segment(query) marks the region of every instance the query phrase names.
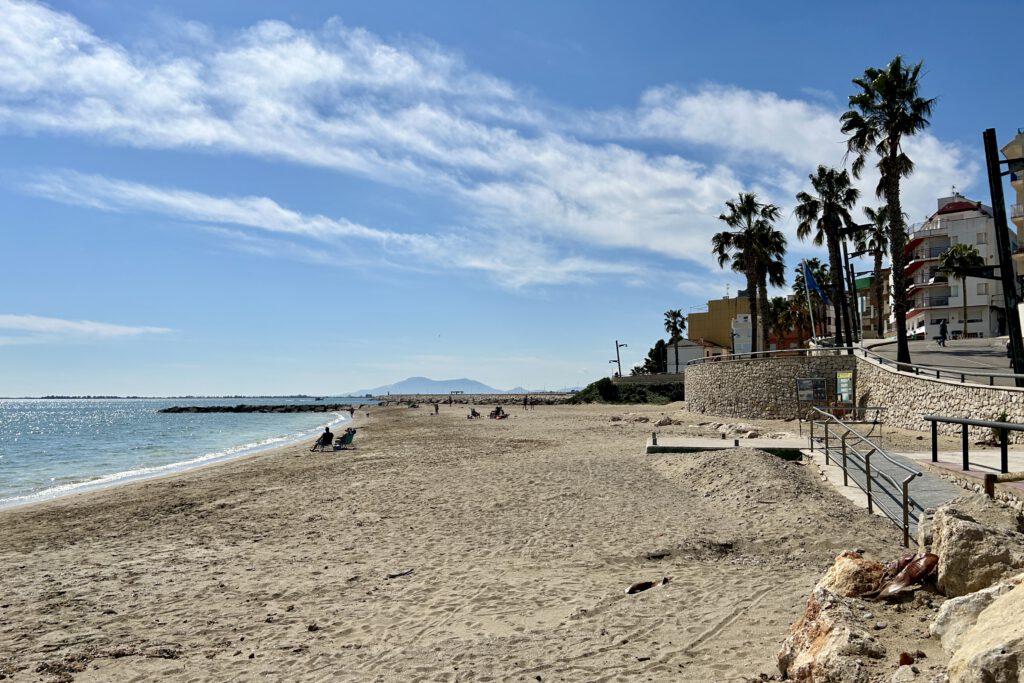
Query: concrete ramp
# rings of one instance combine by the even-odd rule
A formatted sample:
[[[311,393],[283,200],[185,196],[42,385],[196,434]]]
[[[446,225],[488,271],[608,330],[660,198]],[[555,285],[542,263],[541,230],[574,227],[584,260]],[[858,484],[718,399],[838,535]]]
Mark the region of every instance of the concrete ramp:
[[[800,451],[807,448],[807,438],[797,438],[776,439],[768,438],[728,438],[724,439],[693,437],[679,437],[658,435],[656,444],[653,438],[648,438],[644,454],[687,453],[736,448],[752,448],[762,450],[789,459],[796,459],[800,457]]]

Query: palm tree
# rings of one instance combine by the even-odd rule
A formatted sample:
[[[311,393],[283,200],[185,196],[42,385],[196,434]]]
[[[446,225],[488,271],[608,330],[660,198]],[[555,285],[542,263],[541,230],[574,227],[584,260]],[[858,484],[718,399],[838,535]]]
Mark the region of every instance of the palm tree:
[[[675,354],[675,362],[676,372],[679,372],[678,346],[678,342],[682,337],[682,332],[686,326],[686,320],[680,309],[672,309],[665,312],[664,326],[666,331],[670,336],[669,343],[674,344]]]
[[[820,322],[822,326],[822,336],[825,332],[824,323],[826,312],[823,301],[817,296],[811,299],[808,293],[802,266],[794,269],[795,275],[793,289],[801,311],[807,313],[816,323]],[[823,291],[826,297],[832,298],[830,269],[827,264],[823,264],[817,257],[805,261],[815,281]],[[811,320],[806,320],[806,326],[801,329],[811,329],[809,337],[819,336],[817,329],[812,329]],[[813,311],[806,307],[808,300]]]
[[[784,257],[786,250],[786,237],[769,224],[758,231],[758,238],[755,243],[758,247],[756,256],[757,260],[756,266],[759,304],[759,310],[771,313],[767,294],[768,283],[777,288],[785,286],[785,270]],[[769,346],[768,338],[769,334],[769,327],[767,323],[761,326],[762,342],[762,350],[767,350]]]
[[[919,96],[920,75],[923,62],[907,66],[898,54],[884,69],[868,67],[862,76],[852,81],[860,90],[849,98],[850,110],[842,115],[842,132],[849,135],[847,142],[848,153],[857,154],[852,167],[855,178],[860,176],[869,153],[877,153],[880,178],[875,195],[885,198],[888,223],[893,286],[892,293],[897,335],[897,362],[910,363],[906,316],[908,305],[905,269],[908,259],[904,251],[907,235],[900,198],[900,180],[913,172],[914,163],[904,152],[901,145],[903,138],[922,131],[927,127],[935,99],[925,99]]]
[[[770,328],[776,338],[781,351],[781,343],[787,332],[796,326],[796,307],[793,299],[780,296],[771,298],[767,308],[768,313],[765,317],[765,326]]]
[[[858,250],[865,250],[872,254],[873,258],[872,304],[875,312],[875,326],[879,339],[884,338],[883,302],[884,286],[881,275],[883,259],[888,250],[889,244],[887,231],[886,210],[884,206],[875,209],[866,206],[863,210],[870,222],[870,227],[863,232],[858,244]]]
[[[734,230],[716,233],[712,238],[712,253],[717,256],[720,268],[731,261],[733,270],[744,274],[746,278],[746,294],[749,302],[752,326],[751,352],[756,351],[758,338],[758,296],[759,268],[764,267],[766,275],[768,271],[767,262],[771,259],[766,255],[780,248],[778,241],[771,233],[775,232],[772,223],[779,218],[781,211],[777,206],[759,202],[756,193],[745,193],[741,192],[736,199],[726,201],[727,212],[718,217]],[[785,240],[782,236],[781,245],[784,252]]]
[[[805,240],[814,232],[813,243],[819,246],[824,242],[827,246],[832,280],[833,306],[836,325],[836,344],[842,344],[844,325],[846,346],[852,346],[853,339],[843,280],[844,271],[840,254],[841,228],[855,226],[849,213],[859,197],[859,190],[852,187],[849,175],[846,170],[839,171],[819,165],[815,173],[808,176],[816,196],[801,191],[795,196],[799,203],[794,212],[799,221],[797,228],[798,239]]]
[[[963,327],[962,338],[967,339],[967,295],[966,280],[971,269],[984,265],[984,261],[976,247],[970,244],[958,243],[941,254],[939,262],[939,269],[943,272],[960,280],[961,284],[963,303],[962,313]]]

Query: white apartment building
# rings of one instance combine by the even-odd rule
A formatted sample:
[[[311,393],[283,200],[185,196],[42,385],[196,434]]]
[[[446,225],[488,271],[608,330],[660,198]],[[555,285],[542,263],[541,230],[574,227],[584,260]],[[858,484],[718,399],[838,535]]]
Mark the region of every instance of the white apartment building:
[[[994,221],[991,208],[955,193],[951,196],[938,199],[936,212],[924,222],[912,227],[905,250],[909,257],[905,272],[908,282],[908,298],[907,329],[910,337],[929,339],[938,336],[940,324],[946,320],[950,336],[957,338],[963,328],[962,316],[964,297],[967,297],[967,336],[972,337],[988,337],[1006,334],[1005,309],[1001,285],[998,281],[969,277],[964,286],[959,279],[948,277],[939,271],[939,257],[950,247],[959,243],[975,245],[986,265],[998,266]],[[1012,248],[1016,248],[1016,234],[1011,229]]]

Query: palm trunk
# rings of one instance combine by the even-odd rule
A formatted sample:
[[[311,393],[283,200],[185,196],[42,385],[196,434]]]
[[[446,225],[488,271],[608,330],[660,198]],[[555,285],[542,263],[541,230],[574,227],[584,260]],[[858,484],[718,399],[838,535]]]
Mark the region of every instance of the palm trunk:
[[[880,339],[884,338],[884,329],[882,308],[883,284],[881,280],[882,260],[883,255],[881,250],[877,249],[874,254],[874,268],[873,275],[874,277],[873,288],[875,312],[875,321],[877,333]]]
[[[895,157],[899,150],[898,140],[890,140],[890,162],[887,166],[885,187],[886,203],[890,227],[890,247],[893,284],[892,295],[897,337],[897,363],[909,364],[911,360],[907,326],[907,279],[905,273],[907,257],[904,251],[907,240],[907,236],[901,207],[899,177],[895,170],[896,166]]]
[[[841,261],[839,257],[837,237],[828,233],[827,238],[833,294],[832,298],[834,319],[836,332],[835,337],[836,346],[841,346],[843,342],[843,321],[842,312],[844,307],[843,302],[843,281]]]
[[[753,357],[757,349],[758,315],[757,284],[756,272],[752,269],[748,269],[746,273],[747,285],[747,295],[751,318],[751,357]]]
[[[769,308],[767,296],[767,273],[763,271],[758,273],[758,284],[759,308],[762,312],[764,319],[761,329],[762,339],[762,351],[767,351],[770,349],[769,338],[769,331],[768,318]]]
[[[679,373],[678,345],[678,338],[673,343],[674,347],[675,365],[676,373]]]

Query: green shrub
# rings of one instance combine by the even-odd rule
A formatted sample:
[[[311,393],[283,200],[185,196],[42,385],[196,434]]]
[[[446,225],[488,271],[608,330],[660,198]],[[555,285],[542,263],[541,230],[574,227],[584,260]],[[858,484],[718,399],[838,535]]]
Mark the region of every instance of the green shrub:
[[[645,403],[658,404],[684,400],[684,387],[682,382],[669,382],[651,385],[615,384],[607,377],[592,383],[570,398],[568,402],[575,404],[586,403],[641,404]]]

